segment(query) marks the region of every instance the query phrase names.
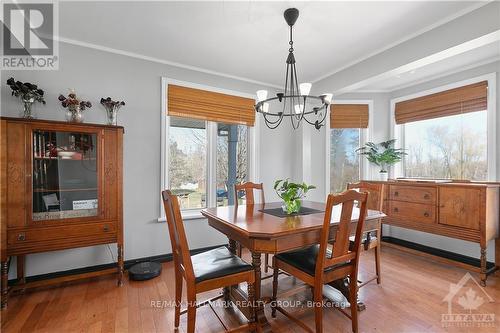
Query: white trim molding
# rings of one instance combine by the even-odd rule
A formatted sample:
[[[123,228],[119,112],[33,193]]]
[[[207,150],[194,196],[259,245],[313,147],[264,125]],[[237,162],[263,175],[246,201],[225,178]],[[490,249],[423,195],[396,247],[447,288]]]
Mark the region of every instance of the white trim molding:
[[[497,117],[496,102],[497,98],[496,93],[496,72],[487,74],[467,79],[411,94],[394,98],[390,100],[390,130],[391,137],[397,138],[397,148],[405,147],[404,136],[404,125],[397,125],[395,122],[395,106],[397,102],[403,101],[428,95],[451,89],[484,81],[488,81],[487,112],[487,150],[488,172],[488,181],[497,181],[500,175],[497,174],[497,125],[496,121]],[[404,176],[404,159],[394,170],[394,174],[390,173],[390,176],[395,178]]]
[[[360,143],[371,141],[373,130],[374,116],[373,118],[374,110],[374,104],[373,100],[364,100],[350,99],[348,100],[334,100],[331,104],[364,104],[368,105],[369,115],[369,121],[367,129],[362,129],[360,135]],[[325,146],[326,150],[325,154],[326,158],[325,163],[325,180],[326,184],[325,191],[325,197],[330,193],[330,163],[331,159],[330,152],[331,151],[330,140],[331,130],[330,117],[328,117],[328,121],[326,123],[327,128],[325,135]],[[360,180],[365,179],[372,179],[372,175],[373,173],[367,160],[360,157]]]
[[[237,91],[226,89],[163,77],[161,79],[161,125],[161,150],[160,154],[161,158],[161,190],[168,188],[169,181],[168,176],[168,168],[169,146],[168,142],[169,134],[170,118],[168,115],[168,85],[175,85],[204,90],[231,95],[254,99],[254,95]],[[209,150],[206,157],[207,161],[207,193],[215,193],[216,171],[214,167],[216,159],[216,146],[213,141],[216,136],[217,130],[216,123],[207,121],[206,123],[207,137],[207,146]],[[258,182],[260,173],[257,161],[257,157],[259,154],[259,140],[260,118],[256,116],[254,127],[248,127],[249,153],[249,181]],[[183,219],[198,219],[203,218],[199,210],[187,210],[182,212]],[[165,216],[162,199],[160,195],[159,222],[165,222]],[[216,198],[212,195],[207,195],[207,206],[212,207],[216,205]]]

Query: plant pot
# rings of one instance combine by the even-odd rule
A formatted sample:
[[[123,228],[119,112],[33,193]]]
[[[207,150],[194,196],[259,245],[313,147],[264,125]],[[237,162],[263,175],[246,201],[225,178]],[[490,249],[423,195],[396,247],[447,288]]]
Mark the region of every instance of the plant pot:
[[[116,126],[117,124],[117,109],[111,108],[113,109],[107,108],[106,107],[107,119],[107,124],[110,125]]]
[[[287,201],[286,200],[282,206],[282,208],[283,212],[289,215],[291,215],[299,212],[301,207],[301,200],[299,199],[294,199],[296,200]]]
[[[388,172],[386,171],[383,171],[379,172],[379,180],[382,181],[387,181],[388,179]]]
[[[65,115],[68,122],[74,122],[79,123],[83,122],[83,113],[79,105],[77,106],[68,106],[68,108]]]
[[[34,103],[34,98],[24,98],[22,99],[23,105],[23,111],[21,114],[22,117],[26,119],[34,119],[33,110],[32,112],[32,107]]]

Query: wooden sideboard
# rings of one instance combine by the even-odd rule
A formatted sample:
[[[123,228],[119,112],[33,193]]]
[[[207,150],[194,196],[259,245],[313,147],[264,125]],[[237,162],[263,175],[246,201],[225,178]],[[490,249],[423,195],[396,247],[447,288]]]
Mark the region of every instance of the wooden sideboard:
[[[406,180],[390,180],[384,183],[386,187],[384,211],[387,216],[384,220],[385,224],[421,231],[429,233],[472,242],[479,244],[480,248],[480,268],[470,266],[471,270],[479,271],[481,282],[484,286],[488,274],[500,267],[500,240],[500,224],[499,220],[500,210],[500,183],[489,183],[446,181]],[[495,267],[487,268],[486,255],[487,242],[496,238],[496,252]]]
[[[1,195],[0,223],[1,231],[1,265],[2,307],[6,307],[8,292],[81,278],[112,273],[117,273],[119,285],[122,281],[123,266],[122,175],[122,151],[123,127],[52,121],[19,119],[1,117],[0,144],[1,163],[0,167]],[[65,276],[49,280],[25,282],[25,256],[29,254],[112,243],[117,243],[116,267],[69,277]],[[17,283],[9,288],[8,284],[8,270],[11,256],[17,256]]]

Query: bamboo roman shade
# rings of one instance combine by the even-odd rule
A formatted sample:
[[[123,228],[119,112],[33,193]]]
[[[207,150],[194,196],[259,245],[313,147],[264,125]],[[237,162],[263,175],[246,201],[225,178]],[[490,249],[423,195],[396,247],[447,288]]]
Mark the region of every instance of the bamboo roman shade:
[[[482,111],[487,109],[487,91],[488,85],[487,81],[482,81],[477,83],[417,98],[396,103],[395,108],[395,118],[396,124],[404,124],[404,123],[449,116],[478,111]]]
[[[255,121],[254,100],[247,98],[209,91],[191,88],[175,85],[168,85],[168,115],[173,116],[211,121],[232,124],[240,124],[249,126],[253,126]]]
[[[368,128],[369,118],[369,110],[367,104],[330,104],[330,124],[331,128]]]

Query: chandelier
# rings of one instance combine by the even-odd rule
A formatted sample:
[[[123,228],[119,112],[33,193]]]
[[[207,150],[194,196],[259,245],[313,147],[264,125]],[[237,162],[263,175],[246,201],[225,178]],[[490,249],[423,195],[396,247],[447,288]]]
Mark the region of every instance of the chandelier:
[[[275,97],[267,98],[268,94],[267,90],[261,90],[257,91],[257,102],[255,105],[255,110],[263,115],[266,124],[268,128],[273,129],[277,128],[282,122],[285,117],[290,118],[293,129],[297,129],[302,121],[306,122],[319,130],[324,124],[332,98],[332,94],[324,94],[317,96],[309,95],[312,85],[311,83],[304,83],[298,84],[298,80],[294,53],[292,33],[294,25],[299,15],[298,9],[294,8],[290,8],[284,11],[284,17],[290,28],[289,52],[286,61],[286,74],[284,88],[284,92],[278,92]]]

